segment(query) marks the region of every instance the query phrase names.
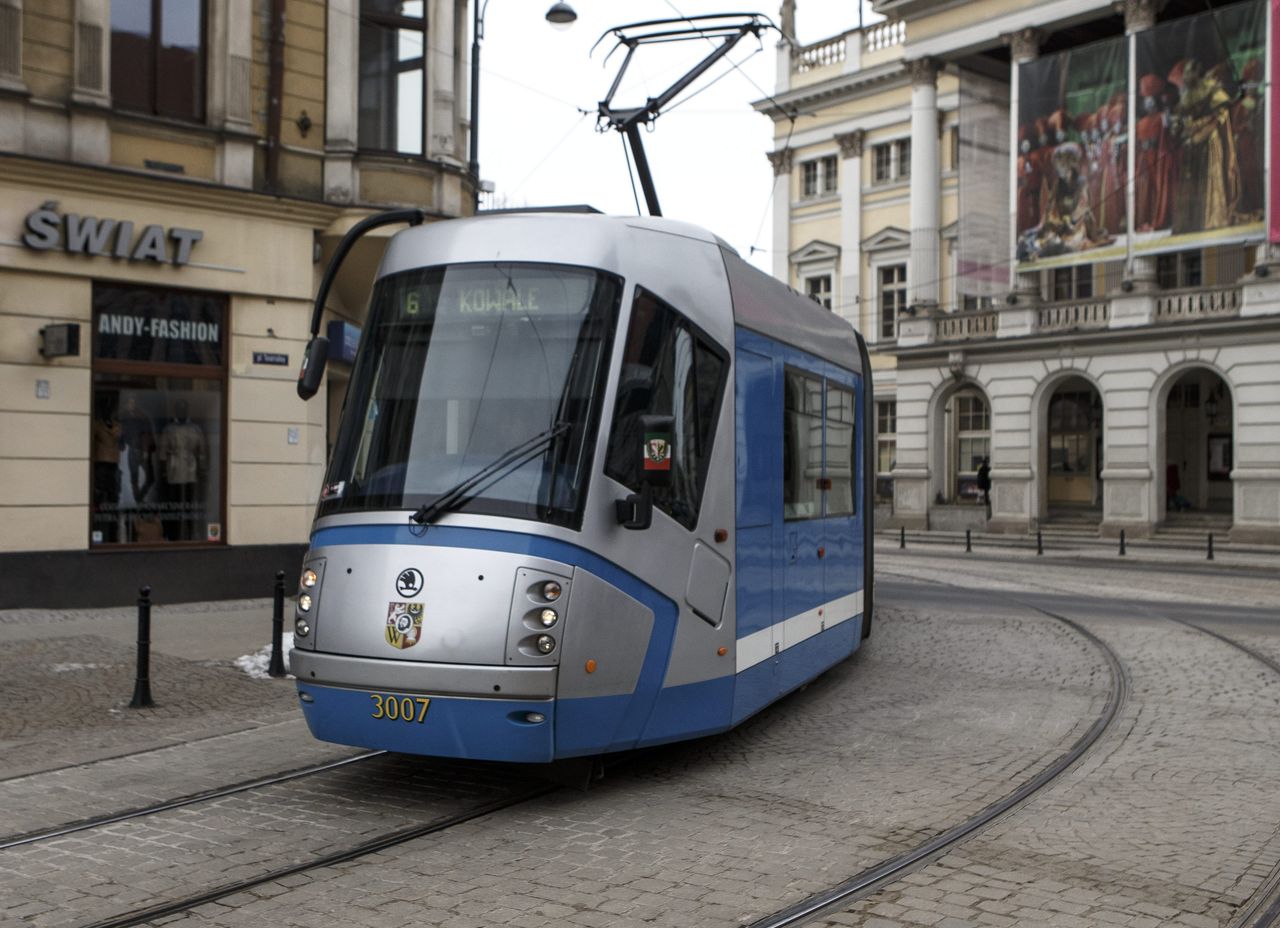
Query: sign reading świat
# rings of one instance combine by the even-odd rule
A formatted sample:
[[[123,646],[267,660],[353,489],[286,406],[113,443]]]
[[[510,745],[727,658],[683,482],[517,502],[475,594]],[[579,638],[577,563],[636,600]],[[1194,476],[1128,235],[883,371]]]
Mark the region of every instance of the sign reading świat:
[[[171,263],[178,266],[188,264],[193,247],[203,238],[203,230],[175,227],[167,229],[157,224],[145,225],[138,231],[132,221],[81,215],[74,213],[58,214],[55,202],[47,202],[26,215],[23,243],[32,250],[45,251],[61,248],[67,252],[125,259],[129,261],[152,261],[160,264]]]

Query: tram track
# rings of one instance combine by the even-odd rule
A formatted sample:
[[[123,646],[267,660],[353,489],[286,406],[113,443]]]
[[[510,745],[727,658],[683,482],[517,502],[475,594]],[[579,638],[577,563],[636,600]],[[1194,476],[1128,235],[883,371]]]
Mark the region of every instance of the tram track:
[[[386,751],[374,751],[366,753],[241,782],[222,787],[216,787],[150,805],[84,818],[49,828],[0,837],[0,851],[61,837],[94,828],[138,819],[188,806],[307,777],[337,769],[384,755]]]
[[[1089,728],[1071,746],[1038,773],[1007,794],[966,819],[903,853],[865,869],[830,888],[748,924],[747,928],[793,928],[808,923],[858,901],[927,864],[995,823],[1074,767],[1108,731],[1128,697],[1129,688],[1128,675],[1118,655],[1106,642],[1070,618],[1003,595],[1006,600],[1049,617],[1063,624],[1090,642],[1102,655],[1110,671],[1111,687],[1102,711]],[[882,570],[878,573],[959,588],[955,585]]]
[[[747,928],[781,928],[802,925],[872,895],[886,885],[935,859],[947,848],[960,843],[1000,817],[1004,812],[987,813],[1019,792],[1013,794],[916,849],[866,870],[825,893],[817,894],[802,902],[750,924]],[[1280,861],[1230,920],[1227,928],[1277,928],[1280,924]],[[1171,615],[1164,611],[1137,604],[1129,604],[1147,617],[1176,624],[1210,637],[1240,652],[1280,675],[1280,662],[1245,643],[1199,623]],[[1081,631],[1118,661],[1118,656],[1103,642],[1071,620],[1006,593],[987,592],[992,595],[1060,620]],[[974,588],[882,569],[879,573],[916,582],[969,590]],[[1050,594],[1061,595],[1062,589],[1027,580],[1018,580],[1022,584]],[[1058,772],[1064,772],[1073,764],[1069,763]]]

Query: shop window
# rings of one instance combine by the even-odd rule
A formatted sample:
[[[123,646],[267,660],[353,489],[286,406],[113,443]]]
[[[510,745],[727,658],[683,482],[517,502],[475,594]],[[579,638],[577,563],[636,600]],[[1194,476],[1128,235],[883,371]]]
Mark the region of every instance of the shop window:
[[[893,482],[892,471],[896,464],[896,400],[877,401],[877,471],[876,494],[878,498],[888,500],[893,499]]]
[[[427,34],[423,0],[361,0],[359,31],[358,140],[360,148],[414,155],[424,155],[424,108],[426,97],[425,53]]]
[[[838,188],[838,160],[836,156],[826,156],[802,163],[802,197],[809,198],[834,194]]]
[[[653,505],[688,528],[696,527],[728,368],[727,354],[676,310],[641,288],[637,288],[625,349],[606,466],[606,474],[631,490],[639,492],[644,438],[641,418],[649,414],[673,417],[671,474],[669,484],[653,488]]]
[[[221,295],[97,283],[93,291],[92,453],[90,539],[93,546],[156,543],[210,543],[223,541],[225,385],[226,301]]]
[[[878,272],[878,296],[881,318],[880,335],[882,339],[892,339],[896,337],[897,319],[900,312],[906,305],[907,288],[906,283],[907,269],[905,263],[881,267]]]
[[[784,381],[783,452],[783,519],[791,520],[833,516],[848,516],[856,513],[855,477],[856,473],[855,394],[850,388],[824,381],[816,376],[788,369]]]
[[[197,0],[111,0],[111,90],[113,103],[121,108],[155,115],[200,122],[205,118],[205,5]]]

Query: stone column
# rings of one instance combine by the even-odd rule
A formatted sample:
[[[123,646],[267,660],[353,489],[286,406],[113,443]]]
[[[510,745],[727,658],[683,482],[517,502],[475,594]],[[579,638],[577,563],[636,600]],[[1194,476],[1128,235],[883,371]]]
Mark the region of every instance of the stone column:
[[[835,135],[842,157],[839,181],[841,194],[841,259],[840,314],[862,332],[868,331],[867,320],[862,319],[861,284],[861,200],[862,166],[866,130],[856,129],[850,132]]]
[[[355,163],[358,135],[358,98],[357,93],[359,17],[359,0],[329,0],[326,60],[325,158],[323,176],[324,198],[328,200],[343,203],[353,203],[358,195]]]
[[[789,285],[792,284],[789,263],[789,234],[791,191],[790,184],[794,153],[792,149],[788,148],[767,153],[774,175],[773,218],[772,238],[773,274],[776,278]]]
[[[75,0],[74,62],[72,80],[70,119],[70,156],[73,161],[84,163],[105,164],[110,160],[110,135],[107,120],[110,104],[110,13],[107,0]]]
[[[911,306],[933,307],[938,303],[940,267],[939,258],[939,230],[940,186],[937,87],[938,61],[929,57],[906,62],[912,85],[911,102],[910,254],[908,272],[908,301]]]
[[[462,166],[455,145],[457,123],[455,105],[454,62],[456,55],[449,53],[449,46],[455,41],[454,14],[454,0],[437,0],[431,6],[431,15],[428,19],[428,42],[424,51],[429,99],[424,101],[424,118],[427,122],[427,155],[431,158]]]
[[[23,12],[23,0],[0,0],[0,91],[8,91],[15,95],[0,95],[0,151],[22,152],[25,141],[25,100],[16,95],[25,95],[29,92],[22,78]]]

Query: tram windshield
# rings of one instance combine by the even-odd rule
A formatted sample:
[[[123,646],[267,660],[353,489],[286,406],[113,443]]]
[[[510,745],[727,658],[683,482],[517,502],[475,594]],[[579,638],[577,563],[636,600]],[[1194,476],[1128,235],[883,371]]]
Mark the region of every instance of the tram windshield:
[[[382,278],[375,289],[319,507],[319,515],[380,509],[416,509],[434,503],[487,468],[493,470],[460,500],[447,499],[449,510],[527,518],[578,527],[622,287],[620,279],[600,272],[567,266],[486,263],[414,269]]]

